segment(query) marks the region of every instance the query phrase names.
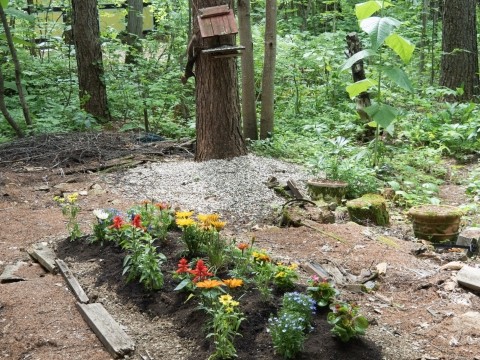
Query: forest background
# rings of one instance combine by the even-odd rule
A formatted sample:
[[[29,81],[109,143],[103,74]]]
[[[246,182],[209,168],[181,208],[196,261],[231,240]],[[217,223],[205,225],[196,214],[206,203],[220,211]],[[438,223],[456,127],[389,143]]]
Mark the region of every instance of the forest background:
[[[441,166],[453,158],[459,169],[463,163],[478,161],[480,122],[478,98],[477,2],[473,0],[450,1],[428,0],[371,1],[378,4],[378,11],[362,17],[358,10],[362,2],[350,0],[260,0],[242,1],[228,3],[236,12],[247,5],[252,39],[253,87],[248,93],[255,103],[254,135],[243,132],[242,139],[250,151],[304,164],[310,168],[313,176],[325,176],[350,183],[348,197],[354,197],[389,186],[395,191],[397,204],[404,206],[437,202],[438,187],[442,182],[454,180],[456,166]],[[15,1],[1,0],[0,4],[2,23],[0,35],[0,106],[3,116],[0,120],[0,142],[8,142],[18,137],[49,133],[95,131],[129,131],[154,133],[166,138],[177,139],[196,136],[199,108],[195,101],[195,78],[182,83],[181,79],[188,59],[185,50],[194,30],[192,5],[219,5],[222,1],[185,1],[153,0],[147,3],[136,1]],[[94,63],[102,72],[96,75],[105,90],[105,108],[92,108],[87,104],[102,97],[82,94],[79,40],[100,46],[101,64]],[[346,37],[356,31],[365,50],[353,60],[362,60],[368,84],[355,88],[348,57]],[[77,19],[71,10],[89,4],[99,12],[93,16],[85,11],[85,21],[99,25],[98,38],[86,36],[88,26],[76,31]],[[275,25],[274,67],[267,69],[265,45],[271,46],[271,31],[266,24],[273,17]],[[467,191],[473,196],[480,196],[480,171],[473,170],[468,177]],[[237,66],[240,99],[248,98],[242,78],[244,56],[229,59]],[[368,92],[374,106],[364,112],[359,107],[358,98]],[[272,100],[267,100],[265,85],[267,70],[274,79]],[[375,104],[388,106],[388,114],[382,111],[383,121],[375,111]],[[401,33],[401,49],[386,38]],[[137,22],[130,23],[134,17],[143,21],[139,31]],[[271,124],[262,132],[262,122],[269,120]],[[405,58],[406,47],[414,52]],[[208,136],[216,137],[212,128]]]

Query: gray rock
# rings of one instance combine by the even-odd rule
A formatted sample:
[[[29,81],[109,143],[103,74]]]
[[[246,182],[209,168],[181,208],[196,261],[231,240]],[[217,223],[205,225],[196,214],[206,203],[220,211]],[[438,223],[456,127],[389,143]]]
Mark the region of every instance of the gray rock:
[[[458,271],[457,276],[457,281],[459,284],[471,289],[476,290],[480,290],[480,269],[469,266],[465,266],[460,270]]]

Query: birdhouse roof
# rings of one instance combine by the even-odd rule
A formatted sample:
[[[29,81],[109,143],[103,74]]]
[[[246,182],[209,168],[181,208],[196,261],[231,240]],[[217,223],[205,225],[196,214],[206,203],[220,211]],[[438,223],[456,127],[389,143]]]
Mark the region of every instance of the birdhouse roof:
[[[200,9],[198,11],[198,20],[201,36],[203,38],[226,35],[232,35],[238,33],[238,29],[232,9],[229,9],[228,4]]]

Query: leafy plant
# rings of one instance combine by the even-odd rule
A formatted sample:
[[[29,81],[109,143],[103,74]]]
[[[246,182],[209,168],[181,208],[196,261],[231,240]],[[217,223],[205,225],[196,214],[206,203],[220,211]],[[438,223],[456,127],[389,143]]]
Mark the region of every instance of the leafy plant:
[[[335,303],[330,306],[331,312],[328,313],[327,318],[328,323],[333,326],[332,333],[339,337],[342,342],[348,342],[350,339],[359,335],[364,335],[369,324],[367,319],[359,313],[359,308],[356,304],[344,302],[338,302],[340,303]]]
[[[275,272],[273,278],[273,284],[280,290],[284,291],[289,290],[293,288],[297,279],[298,281],[298,276],[297,272],[298,264],[292,264],[288,265],[281,263],[277,263],[275,266]]]
[[[269,318],[268,323],[268,330],[272,338],[274,348],[276,353],[286,359],[292,359],[303,349],[306,336],[303,319],[295,313],[285,312],[281,312],[278,316]]]
[[[316,311],[316,305],[315,300],[311,297],[309,295],[297,292],[290,292],[284,294],[282,301],[282,311],[291,313],[295,313],[302,321],[304,329],[305,329],[310,325],[312,318]]]
[[[239,302],[234,300],[231,295],[226,294],[219,296],[211,308],[206,308],[207,314],[211,314],[212,318],[210,325],[211,331],[207,336],[207,338],[212,337],[215,345],[215,350],[208,359],[210,360],[217,359],[230,359],[236,357],[236,350],[234,344],[234,338],[240,335],[238,331],[241,323],[244,319],[243,313],[239,310]]]
[[[82,235],[77,218],[78,214],[81,209],[77,202],[78,200],[78,193],[74,193],[63,197],[55,196],[54,199],[61,207],[62,213],[67,219],[67,230],[69,234],[71,241],[74,241]]]
[[[320,279],[318,276],[314,275],[307,280],[308,287],[307,288],[307,294],[311,297],[316,301],[317,306],[322,307],[328,306],[331,302],[332,303],[339,292],[338,291],[331,282],[326,279]]]
[[[396,109],[385,102],[382,90],[385,85],[383,76],[401,88],[409,92],[413,92],[413,86],[404,71],[398,67],[390,66],[384,51],[385,46],[394,51],[406,65],[410,61],[415,47],[409,40],[394,32],[402,23],[393,17],[384,16],[385,9],[394,5],[387,1],[369,1],[361,3],[355,5],[355,12],[362,30],[369,34],[370,47],[359,52],[348,59],[341,68],[342,71],[349,69],[358,61],[368,58],[374,60],[368,64],[377,71],[377,80],[368,78],[359,81],[346,87],[349,97],[353,98],[373,87],[376,87],[375,102],[364,110],[373,121],[369,124],[376,128],[373,165],[378,166],[378,144],[380,140],[380,127],[393,134],[393,123],[398,113]],[[380,11],[380,16],[372,16],[372,15]]]

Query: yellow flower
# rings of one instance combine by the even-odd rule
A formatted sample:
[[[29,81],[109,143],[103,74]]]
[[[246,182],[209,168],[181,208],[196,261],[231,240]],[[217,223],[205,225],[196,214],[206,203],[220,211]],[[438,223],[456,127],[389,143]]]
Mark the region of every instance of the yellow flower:
[[[223,229],[225,227],[226,223],[227,222],[219,221],[212,221],[211,224],[217,231],[219,231]]]
[[[199,221],[204,223],[207,222],[209,215],[207,214],[198,214],[197,218],[198,218]]]
[[[191,226],[195,224],[195,221],[193,219],[189,218],[177,218],[176,221],[177,226],[184,227],[186,227]]]
[[[292,263],[289,267],[288,265],[288,269],[292,270],[296,270],[298,268],[298,264],[294,263]]]
[[[230,288],[235,288],[239,287],[243,285],[243,280],[233,278],[235,279],[226,279],[222,281]]]
[[[56,196],[52,199],[55,201],[59,203],[60,203],[60,204],[65,202],[65,199],[61,197],[57,196]]]
[[[234,307],[238,306],[239,304],[239,302],[238,301],[234,301],[232,297],[229,295],[221,295],[219,298],[219,302],[225,307],[227,312],[232,312]]]
[[[270,257],[267,254],[254,251],[252,254],[254,260],[259,261],[269,262],[270,261]]]
[[[275,278],[281,278],[286,276],[286,273],[283,271],[280,272],[275,275]]]
[[[233,299],[232,296],[227,294],[228,295],[221,295],[219,298],[219,302],[224,305],[228,305],[232,300]]]
[[[76,202],[78,198],[79,193],[74,193],[67,196],[67,201],[72,204]]]
[[[225,284],[221,281],[213,279],[209,279],[199,282],[196,283],[196,287],[201,288],[209,289],[218,287],[223,285]]]
[[[175,215],[176,217],[177,218],[188,218],[192,216],[194,212],[192,211],[178,211],[178,213],[177,211]]]

